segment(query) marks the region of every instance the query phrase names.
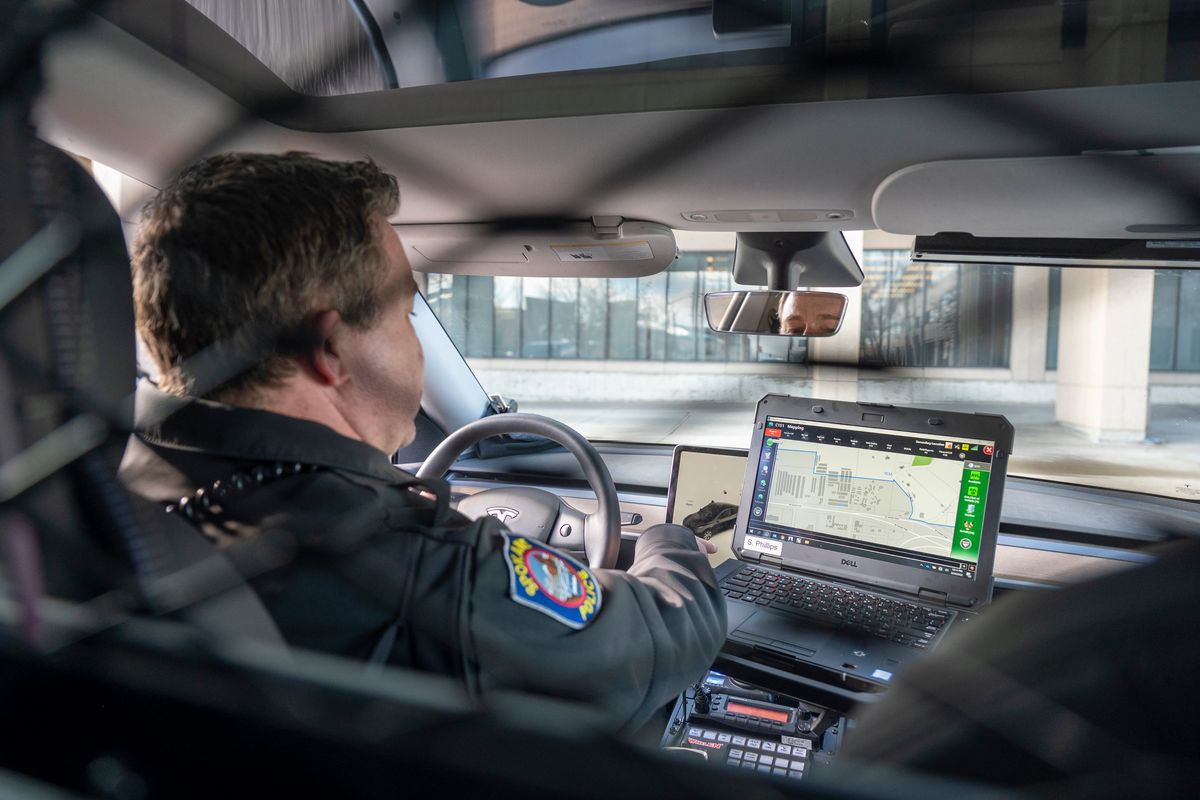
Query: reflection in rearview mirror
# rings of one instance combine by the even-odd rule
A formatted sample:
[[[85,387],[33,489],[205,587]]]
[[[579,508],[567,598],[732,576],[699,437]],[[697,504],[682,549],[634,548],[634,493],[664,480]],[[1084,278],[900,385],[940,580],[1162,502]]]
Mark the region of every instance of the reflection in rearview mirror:
[[[830,292],[746,290],[705,294],[705,308],[709,326],[713,331],[747,334],[819,337],[833,336],[840,329],[847,302],[845,295]]]

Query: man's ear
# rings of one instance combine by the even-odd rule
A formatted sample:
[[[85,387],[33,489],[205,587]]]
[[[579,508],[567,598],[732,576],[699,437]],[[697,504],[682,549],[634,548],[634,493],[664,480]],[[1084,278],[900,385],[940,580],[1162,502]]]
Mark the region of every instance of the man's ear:
[[[323,312],[315,318],[310,329],[315,340],[308,352],[308,362],[314,377],[323,385],[334,387],[342,385],[349,380],[349,374],[343,351],[344,341],[347,328],[336,309]]]

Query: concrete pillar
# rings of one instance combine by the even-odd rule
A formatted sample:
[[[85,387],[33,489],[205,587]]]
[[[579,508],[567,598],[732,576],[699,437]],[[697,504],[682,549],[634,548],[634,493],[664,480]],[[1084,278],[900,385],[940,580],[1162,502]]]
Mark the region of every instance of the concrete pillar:
[[[1153,270],[1062,269],[1062,296],[1058,353],[1056,419],[1063,425],[1081,432],[1094,441],[1140,441],[1145,438],[1148,412],[1148,386],[1154,277]]]
[[[857,365],[860,355],[862,296],[861,287],[827,289],[845,294],[848,300],[845,316],[839,333],[832,337],[810,339],[809,357],[812,362],[833,362]],[[812,366],[812,393],[814,397],[832,400],[858,401],[858,371],[856,367]],[[858,231],[848,231],[844,233],[847,243],[860,265],[863,261],[863,233]]]
[[[1049,282],[1050,270],[1044,267],[1016,266],[1013,272],[1012,326],[1009,363],[1013,381],[1043,381],[1046,377],[1046,357],[1049,311]]]

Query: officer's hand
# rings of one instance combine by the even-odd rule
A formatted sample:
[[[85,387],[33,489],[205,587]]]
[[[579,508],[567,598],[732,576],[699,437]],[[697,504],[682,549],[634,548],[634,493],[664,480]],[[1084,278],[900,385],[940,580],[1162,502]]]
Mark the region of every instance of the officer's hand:
[[[716,553],[718,548],[716,543],[697,536],[696,539],[697,544],[700,551],[707,554],[712,554]]]

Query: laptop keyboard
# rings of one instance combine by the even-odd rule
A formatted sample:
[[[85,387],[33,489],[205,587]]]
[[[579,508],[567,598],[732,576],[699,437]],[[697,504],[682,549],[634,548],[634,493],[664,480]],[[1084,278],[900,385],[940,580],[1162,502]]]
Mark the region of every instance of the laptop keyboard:
[[[888,597],[855,590],[799,576],[776,572],[756,567],[745,567],[720,583],[726,596],[807,618],[832,627],[851,629],[918,649],[924,649],[950,618],[951,612],[944,609],[931,608]]]

